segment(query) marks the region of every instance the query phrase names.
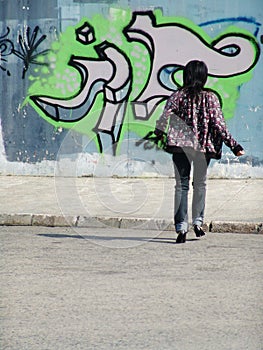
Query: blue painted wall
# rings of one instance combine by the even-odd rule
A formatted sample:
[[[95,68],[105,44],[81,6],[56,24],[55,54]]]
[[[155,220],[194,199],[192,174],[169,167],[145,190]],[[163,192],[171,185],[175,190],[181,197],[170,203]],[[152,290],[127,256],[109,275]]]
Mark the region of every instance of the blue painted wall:
[[[94,120],[88,131],[87,124],[75,123],[70,126],[44,116],[34,103],[30,103],[28,98],[40,80],[44,91],[52,70],[52,58],[47,50],[54,50],[54,46],[73,29],[80,27],[84,17],[91,25],[97,21],[96,16],[101,16],[110,23],[119,23],[113,15],[139,12],[158,12],[164,23],[168,23],[169,19],[180,18],[189,29],[199,30],[212,40],[233,26],[251,34],[259,48],[258,56],[248,76],[240,85],[236,86],[237,94],[234,107],[230,96],[223,96],[227,116],[227,124],[232,134],[245,148],[247,156],[237,159],[225,147],[222,161],[212,163],[209,175],[215,177],[263,177],[263,153],[262,130],[263,118],[262,53],[261,55],[263,13],[261,0],[244,1],[240,0],[224,1],[202,0],[198,1],[184,0],[150,0],[138,1],[134,0],[106,1],[76,0],[1,0],[0,5],[0,37],[1,45],[0,68],[1,99],[0,112],[1,123],[0,134],[0,174],[18,174],[51,175],[55,172],[60,175],[135,176],[146,176],[172,175],[173,171],[169,155],[155,149],[147,150],[135,146],[135,142],[141,137],[146,129],[152,127],[164,104],[159,105],[154,116],[145,123],[137,120],[128,108],[122,122],[126,126],[119,129],[116,150],[112,144],[111,134],[103,132],[100,139],[103,147],[99,147],[97,134],[99,130],[94,130],[97,116],[94,111],[83,119]],[[139,97],[134,92],[135,84],[140,87],[134,72],[135,63],[133,61],[133,86],[130,92],[134,100]],[[119,32],[114,32],[112,43],[117,44]],[[70,51],[72,47],[69,42],[69,55],[83,53]],[[127,57],[127,62],[133,59],[131,50]],[[49,70],[49,77],[43,74],[45,68]],[[121,46],[115,46],[116,50],[124,50]],[[32,52],[28,50],[31,41]],[[227,95],[226,90],[218,92]],[[91,56],[87,48],[87,57]],[[227,112],[227,103],[231,108]],[[41,52],[44,59],[39,59]],[[45,58],[49,58],[47,66]],[[62,83],[58,77],[58,84]]]

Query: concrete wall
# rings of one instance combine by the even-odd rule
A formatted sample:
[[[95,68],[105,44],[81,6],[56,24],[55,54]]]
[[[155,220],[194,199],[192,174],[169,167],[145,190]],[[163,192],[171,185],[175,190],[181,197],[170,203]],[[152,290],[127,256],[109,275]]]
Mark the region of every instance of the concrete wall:
[[[170,155],[144,144],[136,147],[136,142],[153,128],[167,98],[182,82],[182,67],[191,59],[199,58],[207,63],[209,70],[208,86],[218,92],[222,99],[224,115],[231,133],[245,148],[246,156],[237,159],[226,147],[221,161],[212,162],[209,171],[210,177],[263,177],[263,152],[262,133],[263,111],[262,56],[261,52],[263,12],[261,1],[224,0],[220,2],[213,0],[107,0],[101,1],[79,0],[0,0],[0,79],[1,85],[0,170],[1,174],[103,176],[173,176],[173,170]]]

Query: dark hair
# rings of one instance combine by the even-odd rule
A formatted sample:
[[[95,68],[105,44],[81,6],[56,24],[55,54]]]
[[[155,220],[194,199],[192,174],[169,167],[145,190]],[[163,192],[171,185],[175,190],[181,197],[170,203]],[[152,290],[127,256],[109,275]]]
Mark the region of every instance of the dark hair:
[[[208,73],[208,69],[206,65],[203,61],[193,60],[189,62],[188,62],[184,69],[183,74],[183,87],[187,89],[191,96],[195,96],[196,95],[203,89],[206,82]]]

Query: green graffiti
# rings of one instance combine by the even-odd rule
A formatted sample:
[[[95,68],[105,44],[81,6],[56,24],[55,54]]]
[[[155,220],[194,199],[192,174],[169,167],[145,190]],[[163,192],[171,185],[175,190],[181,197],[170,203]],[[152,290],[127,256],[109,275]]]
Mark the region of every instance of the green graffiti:
[[[86,114],[81,115],[80,119],[71,117],[70,112],[67,120],[61,118],[57,111],[57,116],[52,117],[31,97],[38,96],[39,100],[51,98],[56,99],[60,103],[67,101],[83,92],[83,77],[78,69],[72,63],[72,57],[99,63],[106,69],[103,65],[103,56],[100,57],[101,43],[111,48],[124,57],[129,68],[129,83],[126,91],[122,86],[121,93],[125,90],[127,94],[125,101],[126,105],[125,114],[121,122],[122,124],[121,132],[116,140],[121,144],[124,135],[129,131],[142,136],[154,127],[156,119],[160,116],[166,99],[172,91],[168,89],[146,119],[136,117],[132,104],[138,100],[149,84],[156,52],[151,52],[142,40],[132,40],[127,37],[127,29],[135,17],[131,10],[110,9],[108,19],[99,14],[91,18],[84,18],[75,26],[69,26],[60,36],[59,40],[53,43],[48,54],[45,58],[45,63],[48,59],[48,66],[38,66],[29,78],[31,83],[25,103],[29,103],[37,112],[40,116],[57,128],[71,129],[84,134],[93,139],[98,120],[101,116],[101,112],[105,106],[105,89],[98,90]],[[222,38],[230,36],[242,37],[251,42],[251,46],[254,51],[254,61],[246,71],[220,76],[210,75],[206,86],[217,92],[221,97],[223,105],[223,112],[226,119],[233,118],[239,95],[240,87],[252,78],[253,69],[258,59],[259,51],[256,40],[252,34],[240,28],[232,26],[215,38],[211,38],[202,28],[185,18],[163,16],[161,12],[157,10],[150,16],[153,22],[153,26],[157,33],[160,27],[166,30],[177,27],[193,37],[201,44],[208,53],[212,50],[214,43],[219,42]],[[182,86],[182,65],[178,64],[178,68],[173,75],[174,86]],[[104,57],[114,75],[120,68],[119,64]],[[98,68],[98,80],[93,80],[110,87],[112,76],[107,82],[104,78],[99,81],[100,73]],[[147,32],[147,27],[144,34],[144,40],[155,40]],[[225,52],[222,56],[226,57],[230,54]],[[174,42],[175,48],[177,44],[175,37]],[[166,51],[161,54],[165,57]],[[146,14],[144,19],[148,20]],[[58,105],[54,101],[54,106]]]

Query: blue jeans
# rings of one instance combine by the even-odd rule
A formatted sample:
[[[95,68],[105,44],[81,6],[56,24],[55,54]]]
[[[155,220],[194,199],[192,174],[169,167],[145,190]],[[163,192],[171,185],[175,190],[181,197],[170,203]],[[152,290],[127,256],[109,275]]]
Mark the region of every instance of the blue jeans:
[[[183,230],[187,232],[188,230],[188,197],[191,166],[193,163],[193,183],[192,218],[192,224],[202,226],[204,218],[205,201],[206,193],[206,182],[207,170],[210,160],[204,153],[192,150],[188,150],[173,154],[173,159],[176,183],[175,187],[174,210],[174,220],[176,232]]]

